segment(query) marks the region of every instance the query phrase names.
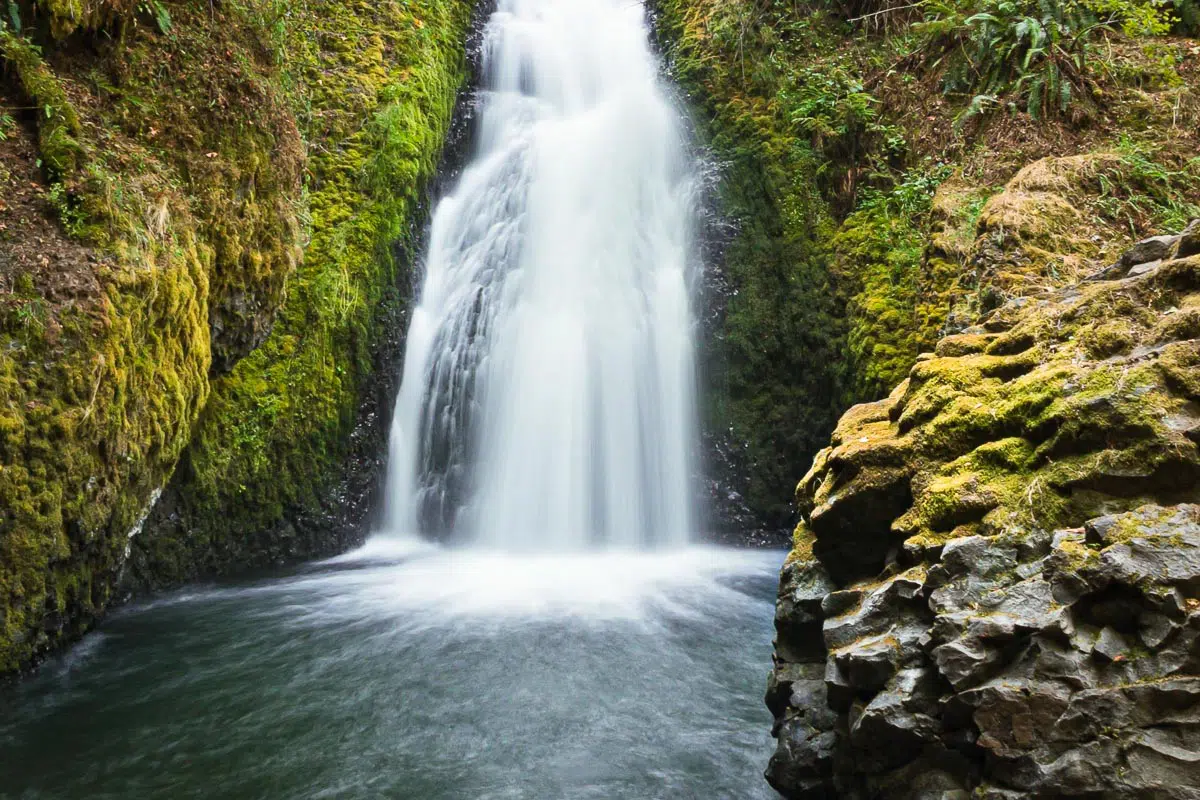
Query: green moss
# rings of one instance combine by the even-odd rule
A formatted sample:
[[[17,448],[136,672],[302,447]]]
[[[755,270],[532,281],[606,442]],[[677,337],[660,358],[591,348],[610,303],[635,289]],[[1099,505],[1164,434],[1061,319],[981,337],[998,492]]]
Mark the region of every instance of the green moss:
[[[7,30],[0,29],[0,54],[8,65],[15,71],[22,90],[38,112],[38,131],[41,156],[48,168],[56,175],[68,174],[74,170],[81,155],[79,116],[60,81],[42,59],[40,49],[30,41]]]
[[[1054,550],[1048,563],[1048,571],[1066,574],[1076,573],[1098,563],[1100,559],[1100,553],[1079,541],[1067,540],[1060,543]]]
[[[953,335],[942,338],[936,346],[935,354],[940,357],[954,357],[982,353],[988,349],[988,345],[995,339],[995,335],[973,333]]]
[[[0,641],[0,672],[12,670],[59,639],[79,633],[101,612],[109,599],[131,530],[153,490],[162,484],[188,440],[191,425],[206,397],[209,356],[203,269],[193,250],[191,259],[117,275],[105,300],[102,319],[66,319],[86,340],[65,342],[66,352],[43,373],[16,372],[11,348],[0,362],[0,381],[6,401],[0,409],[0,598],[4,609]]]
[[[1010,437],[981,445],[965,457],[972,465],[984,470],[999,470],[1016,473],[1025,470],[1033,461],[1033,451],[1028,441],[1019,437]]]
[[[903,16],[884,30],[840,18],[844,10],[821,4],[749,6],[724,0],[674,0],[656,5],[674,72],[696,106],[701,131],[722,166],[721,205],[739,227],[723,258],[732,292],[718,339],[706,356],[706,425],[745,443],[751,507],[778,516],[788,471],[804,463],[832,422],[830,414],[849,402],[878,398],[903,377],[921,352],[931,350],[948,324],[962,328],[1010,296],[1035,293],[1077,278],[1132,236],[1179,218],[1195,191],[1190,169],[1127,139],[1119,140],[1108,120],[1097,126],[1107,146],[1033,162],[1000,193],[994,183],[1006,168],[996,154],[1027,134],[999,125],[946,139],[938,130],[963,110],[929,98],[920,71],[944,73],[943,59],[923,59],[923,32],[911,30]],[[1080,147],[1064,130],[1046,134],[1065,145],[1038,143],[1043,152]]]
[[[917,354],[933,346],[939,321],[931,319],[932,325],[918,323],[917,295],[919,274],[924,248],[925,236],[912,217],[891,214],[884,210],[872,208],[857,212],[847,219],[833,240],[844,273],[855,276],[861,284],[848,309],[851,321],[848,344],[856,381],[855,394],[866,400],[880,396],[901,380],[915,361]]]
[[[1091,325],[1080,334],[1081,343],[1094,358],[1103,358],[1128,353],[1138,338],[1138,331],[1130,322],[1121,319]]]
[[[259,58],[254,40],[226,13],[179,4],[169,37],[146,26],[124,26],[119,37],[35,43],[10,32],[0,33],[0,51],[19,91],[34,102],[40,163],[52,183],[44,197],[62,227],[49,218],[38,236],[54,263],[15,282],[29,296],[1,318],[0,385],[0,672],[15,669],[93,624],[113,595],[131,540],[150,502],[172,473],[209,396],[214,351],[230,361],[247,351],[276,308],[296,254],[301,148],[293,117],[280,101],[274,69]],[[89,6],[104,15],[116,5]],[[93,28],[104,20],[77,18]]]
[[[982,519],[985,514],[998,506],[1000,501],[996,494],[984,487],[978,475],[962,472],[946,476],[937,476],[927,481],[920,492],[916,503],[909,514],[920,519],[917,528],[924,528],[934,532],[950,532],[962,525]],[[895,528],[902,529],[910,526],[902,516],[895,524]]]
[[[44,41],[45,55],[28,39],[4,31],[0,49],[22,92],[47,110],[37,117],[40,154],[54,183],[46,196],[66,228],[53,233],[64,253],[92,251],[96,285],[97,295],[74,307],[45,302],[47,276],[19,278],[20,301],[2,306],[5,348],[0,353],[0,673],[88,627],[106,605],[131,544],[139,579],[153,584],[254,563],[265,549],[277,550],[284,514],[316,511],[343,457],[382,318],[396,313],[407,278],[400,255],[420,214],[421,183],[433,173],[463,70],[462,45],[471,8],[465,3],[299,5],[253,0],[241,5],[171,4],[170,13],[145,3],[146,20],[118,3],[50,6],[52,36],[106,27],[79,55],[74,44]],[[171,498],[188,527],[129,536],[191,442]],[[44,369],[27,369],[34,352]]]
[[[815,542],[815,538],[805,523],[801,521],[794,529],[792,538],[793,546],[787,557],[787,564],[795,561],[806,562],[814,560],[813,546]]]
[[[993,332],[962,337],[939,356],[919,361],[888,400],[857,406],[842,417],[829,449],[820,453],[798,489],[798,500],[824,565],[832,571],[875,568],[897,542],[916,555],[963,535],[1005,536],[1016,542],[1033,531],[1076,527],[1094,517],[1150,503],[1195,502],[1200,470],[1200,451],[1186,433],[1194,416],[1192,394],[1200,361],[1189,341],[1162,343],[1163,328],[1154,325],[1156,308],[1191,308],[1200,287],[1192,262],[1181,259],[1138,281],[1094,282],[1041,296],[1037,302],[1017,300],[998,310],[987,322]]]
[[[1165,348],[1160,356],[1158,364],[1168,385],[1173,389],[1191,400],[1200,400],[1200,343],[1194,340],[1172,344]]]
[[[308,7],[288,15],[283,67],[294,84],[293,103],[313,111],[304,132],[311,149],[307,198],[311,238],[268,339],[215,385],[214,393],[174,487],[184,521],[181,529],[143,540],[144,571],[155,580],[203,571],[222,571],[269,557],[282,519],[321,513],[321,501],[339,476],[364,382],[373,369],[371,354],[389,308],[404,302],[400,291],[412,280],[399,253],[413,251],[410,230],[419,220],[422,184],[433,175],[463,71],[462,44],[471,8],[463,2],[437,0],[406,6],[354,2],[319,11]],[[187,558],[179,552],[178,538],[186,539]]]
[[[1043,158],[1023,168],[983,207],[979,222],[979,241],[971,256],[980,269],[979,285],[1003,297],[1029,295],[1078,280],[1091,271],[1114,262],[1126,246],[1146,234],[1182,228],[1188,219],[1200,213],[1200,162],[1181,158],[1123,137],[1109,148],[1072,156]],[[1105,346],[1120,346],[1114,339]]]
[[[927,162],[899,177],[887,191],[866,191],[859,209],[845,219],[832,241],[840,284],[852,295],[847,310],[849,326],[848,349],[852,399],[859,401],[881,397],[906,376],[920,353],[933,351],[957,299],[964,294],[965,265],[975,242],[974,229],[989,190],[965,186],[959,178],[951,178],[948,166]],[[960,339],[953,345],[965,353],[969,340]]]
[[[1128,544],[1136,540],[1154,540],[1178,547],[1184,544],[1183,536],[1179,532],[1181,528],[1194,521],[1195,514],[1184,507],[1162,507],[1151,503],[1117,515],[1111,519],[1111,523],[1103,528],[1102,541],[1092,541],[1092,552],[1099,556],[1102,546],[1105,550],[1112,545]]]
[[[832,426],[844,394],[840,353],[844,342],[843,312],[829,267],[828,240],[834,228],[818,171],[822,158],[856,133],[855,105],[863,97],[846,81],[814,70],[801,74],[802,54],[814,36],[804,15],[784,6],[756,7],[716,0],[701,2],[671,0],[658,4],[660,31],[665,37],[677,80],[698,104],[694,111],[703,137],[723,165],[720,199],[724,214],[738,226],[723,255],[723,273],[730,290],[722,328],[703,362],[706,428],[729,433],[736,442],[745,443],[743,469],[754,476],[744,490],[750,506],[763,517],[782,524],[788,517],[787,497],[797,467],[807,461]]]
[[[722,0],[669,0],[655,5],[672,70],[695,105],[700,131],[722,165],[720,201],[738,228],[723,261],[732,296],[714,346],[706,355],[706,425],[744,442],[752,508],[780,516],[788,469],[800,469],[831,424],[830,413],[849,403],[882,397],[948,328],[961,330],[1012,296],[1034,294],[1070,282],[1114,259],[1131,239],[1177,225],[1192,209],[1200,186],[1186,154],[1196,149],[1176,120],[1196,106],[1178,70],[1182,51],[1173,43],[1156,43],[1156,52],[1121,47],[1105,56],[1114,69],[1097,71],[1098,88],[1114,112],[1099,114],[1085,133],[1065,117],[1031,127],[1019,111],[985,125],[954,126],[970,98],[937,96],[955,60],[929,42],[929,28],[910,25],[924,13],[896,14],[883,26],[837,5],[817,3],[750,5]],[[1141,123],[1122,127],[1120,111],[1142,101],[1150,106]],[[1177,76],[1149,91],[1138,70]],[[1155,129],[1155,135],[1130,137],[1126,129]]]

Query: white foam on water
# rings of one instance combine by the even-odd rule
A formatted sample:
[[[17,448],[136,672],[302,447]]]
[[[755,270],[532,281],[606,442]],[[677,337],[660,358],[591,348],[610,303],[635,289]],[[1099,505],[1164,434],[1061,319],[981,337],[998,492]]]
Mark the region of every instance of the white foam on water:
[[[569,619],[596,623],[619,621],[656,624],[665,617],[702,615],[706,608],[740,602],[737,579],[773,574],[782,556],[777,552],[696,546],[656,552],[611,549],[601,552],[529,554],[482,548],[397,548],[380,536],[364,548],[321,564],[339,567],[239,591],[296,594],[296,604],[271,611],[290,617],[300,625],[392,620],[410,630],[465,623],[476,627]]]

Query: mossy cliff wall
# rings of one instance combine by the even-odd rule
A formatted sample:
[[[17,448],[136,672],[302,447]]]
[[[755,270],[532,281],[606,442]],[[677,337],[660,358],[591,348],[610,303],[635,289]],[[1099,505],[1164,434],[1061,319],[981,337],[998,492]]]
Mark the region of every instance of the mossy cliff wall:
[[[311,509],[337,484],[385,315],[399,313],[406,287],[404,248],[419,220],[421,187],[435,167],[463,70],[462,44],[472,9],[467,3],[247,3],[14,3],[0,35],[4,79],[0,89],[0,455],[0,672],[14,670],[89,627],[113,597],[119,579],[150,585],[329,548],[332,541],[314,536],[299,546],[271,541],[288,530],[276,524],[294,509]],[[148,510],[175,474],[168,493],[181,524],[147,523]]]
[[[760,523],[779,527],[791,517],[788,492],[797,464],[811,457],[832,425],[842,401],[840,343],[843,333],[842,312],[828,264],[832,220],[816,181],[817,153],[795,131],[778,99],[787,75],[778,68],[781,58],[799,57],[794,41],[780,35],[791,14],[781,5],[762,13],[747,4],[708,0],[660,0],[653,4],[659,36],[673,75],[686,95],[701,142],[709,147],[719,170],[716,203],[732,230],[721,236],[719,274],[714,302],[716,317],[702,357],[704,425],[726,452],[735,475],[725,476]]]
[[[921,4],[659,0],[652,4],[664,52],[718,172],[716,202],[729,228],[718,235],[716,320],[705,356],[705,422],[736,472],[731,483],[760,522],[774,525],[789,519],[791,487],[849,404],[882,398],[941,336],[1011,296],[1072,280],[1078,255],[1102,245],[1114,250],[1152,232],[1183,224],[1197,201],[1195,60],[1187,38],[1108,36],[1090,95],[1081,94],[1069,114],[1033,116],[998,96],[995,113],[978,113],[956,80],[965,48],[948,46],[984,3]],[[1060,179],[1037,174],[1013,208],[984,207],[1022,168],[1046,156],[1081,157],[1092,182],[1063,209],[1039,209],[1037,181]],[[1010,253],[1009,268],[992,258],[992,269],[1030,275],[1017,283],[981,273],[980,252],[989,247]],[[1089,221],[1088,241],[1047,241],[1080,220]],[[976,245],[980,226],[990,232],[988,242]]]
[[[376,364],[375,349],[382,338],[403,329],[423,212],[424,188],[435,172],[465,68],[463,48],[474,5],[453,0],[416,4],[369,2],[326,4],[288,13],[281,52],[308,114],[300,122],[309,144],[306,208],[309,237],[303,262],[289,282],[287,297],[266,341],[216,384],[193,441],[145,534],[134,543],[135,575],[143,583],[153,585],[242,567],[331,553],[362,532],[342,519],[347,503],[364,512],[364,487],[342,493],[365,383],[380,367],[394,371],[395,364]],[[390,408],[376,408],[375,438],[390,419]],[[382,451],[379,440],[370,441],[370,457]]]

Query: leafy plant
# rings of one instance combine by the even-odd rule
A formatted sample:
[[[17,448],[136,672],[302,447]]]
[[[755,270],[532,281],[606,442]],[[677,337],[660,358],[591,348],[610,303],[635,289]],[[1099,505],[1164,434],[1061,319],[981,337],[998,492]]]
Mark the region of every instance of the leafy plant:
[[[1169,10],[1183,4],[1183,0],[1178,3],[1171,0],[1080,0],[1081,4],[1099,20],[1108,26],[1119,27],[1127,36],[1150,36],[1167,34],[1171,29],[1174,19]]]
[[[308,13],[307,3],[303,3],[286,0],[238,0],[236,6],[252,24],[252,29],[256,31],[264,47],[276,64],[284,64],[289,46],[289,26],[292,16]],[[291,45],[296,46],[294,40]]]
[[[1152,148],[1125,138],[1117,149],[1121,159],[1119,168],[1110,169],[1099,175],[1101,194],[1096,206],[1102,216],[1127,227],[1132,236],[1148,228],[1170,231],[1180,230],[1192,219],[1200,216],[1200,207],[1194,202],[1195,188],[1200,182],[1200,158],[1194,158],[1181,164],[1171,164]]]
[[[1185,35],[1194,36],[1200,33],[1200,3],[1195,0],[1173,0],[1173,8],[1175,15],[1173,30]]]
[[[979,12],[967,17],[962,24],[961,33],[968,56],[964,71],[952,77],[975,94],[970,111],[983,110],[978,98],[992,98],[1003,94],[1013,96],[1032,117],[1040,117],[1047,111],[1066,111],[1074,97],[1087,91],[1087,62],[1090,40],[1087,33],[1096,23],[1079,4],[1038,0],[1032,9],[1028,3],[1011,0],[987,0]]]
[[[897,178],[888,191],[872,188],[863,190],[860,209],[877,211],[887,215],[896,215],[910,219],[928,213],[931,207],[933,197],[938,188],[953,172],[953,167],[943,162],[927,158],[923,162]]]
[[[861,79],[841,69],[806,69],[800,71],[792,85],[781,93],[790,110],[791,122],[812,137],[814,149],[822,150],[826,142],[841,140],[865,131],[877,118],[876,99],[864,89]]]
[[[40,336],[45,329],[47,314],[47,309],[44,301],[40,298],[22,299],[15,308],[14,316],[17,327],[29,335]]]
[[[996,0],[936,0],[928,5],[926,19],[919,27],[933,39],[943,41],[944,51],[955,55],[947,73],[944,90],[973,97],[961,119],[967,119],[1001,105],[1024,110],[1035,118],[1066,112],[1075,101],[1089,95],[1096,79],[1091,66],[1097,41],[1118,31],[1126,35],[1159,35],[1169,31],[1173,19],[1167,7],[1168,0]]]
[[[62,183],[55,183],[50,188],[47,194],[47,200],[55,209],[61,221],[66,232],[73,237],[80,237],[87,223],[84,212],[77,197],[70,193]]]
[[[142,0],[138,4],[138,9],[139,13],[145,14],[153,18],[157,27],[161,33],[166,34],[172,29],[172,20],[168,9],[158,0]]]

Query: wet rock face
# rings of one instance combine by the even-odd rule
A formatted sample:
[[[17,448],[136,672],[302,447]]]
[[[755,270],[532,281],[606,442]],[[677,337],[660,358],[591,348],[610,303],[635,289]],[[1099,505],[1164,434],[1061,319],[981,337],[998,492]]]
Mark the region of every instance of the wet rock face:
[[[1200,505],[1147,506],[1023,544],[974,536],[947,541],[938,560],[867,584],[826,594],[817,611],[811,588],[832,585],[818,561],[795,561],[784,570],[777,663],[767,692],[779,743],[766,778],[786,797],[956,797],[955,792],[981,791],[983,796],[1091,796],[1145,798],[1195,798],[1200,756]]]
[[[774,669],[766,694],[779,744],[765,777],[786,798],[894,798],[1039,797],[1196,798],[1200,796],[1200,461],[1196,434],[1200,416],[1200,259],[1184,254],[1196,225],[1182,235],[1141,242],[1095,279],[1056,292],[1012,301],[922,359],[890,398],[850,410],[797,489],[803,520],[781,578]]]

